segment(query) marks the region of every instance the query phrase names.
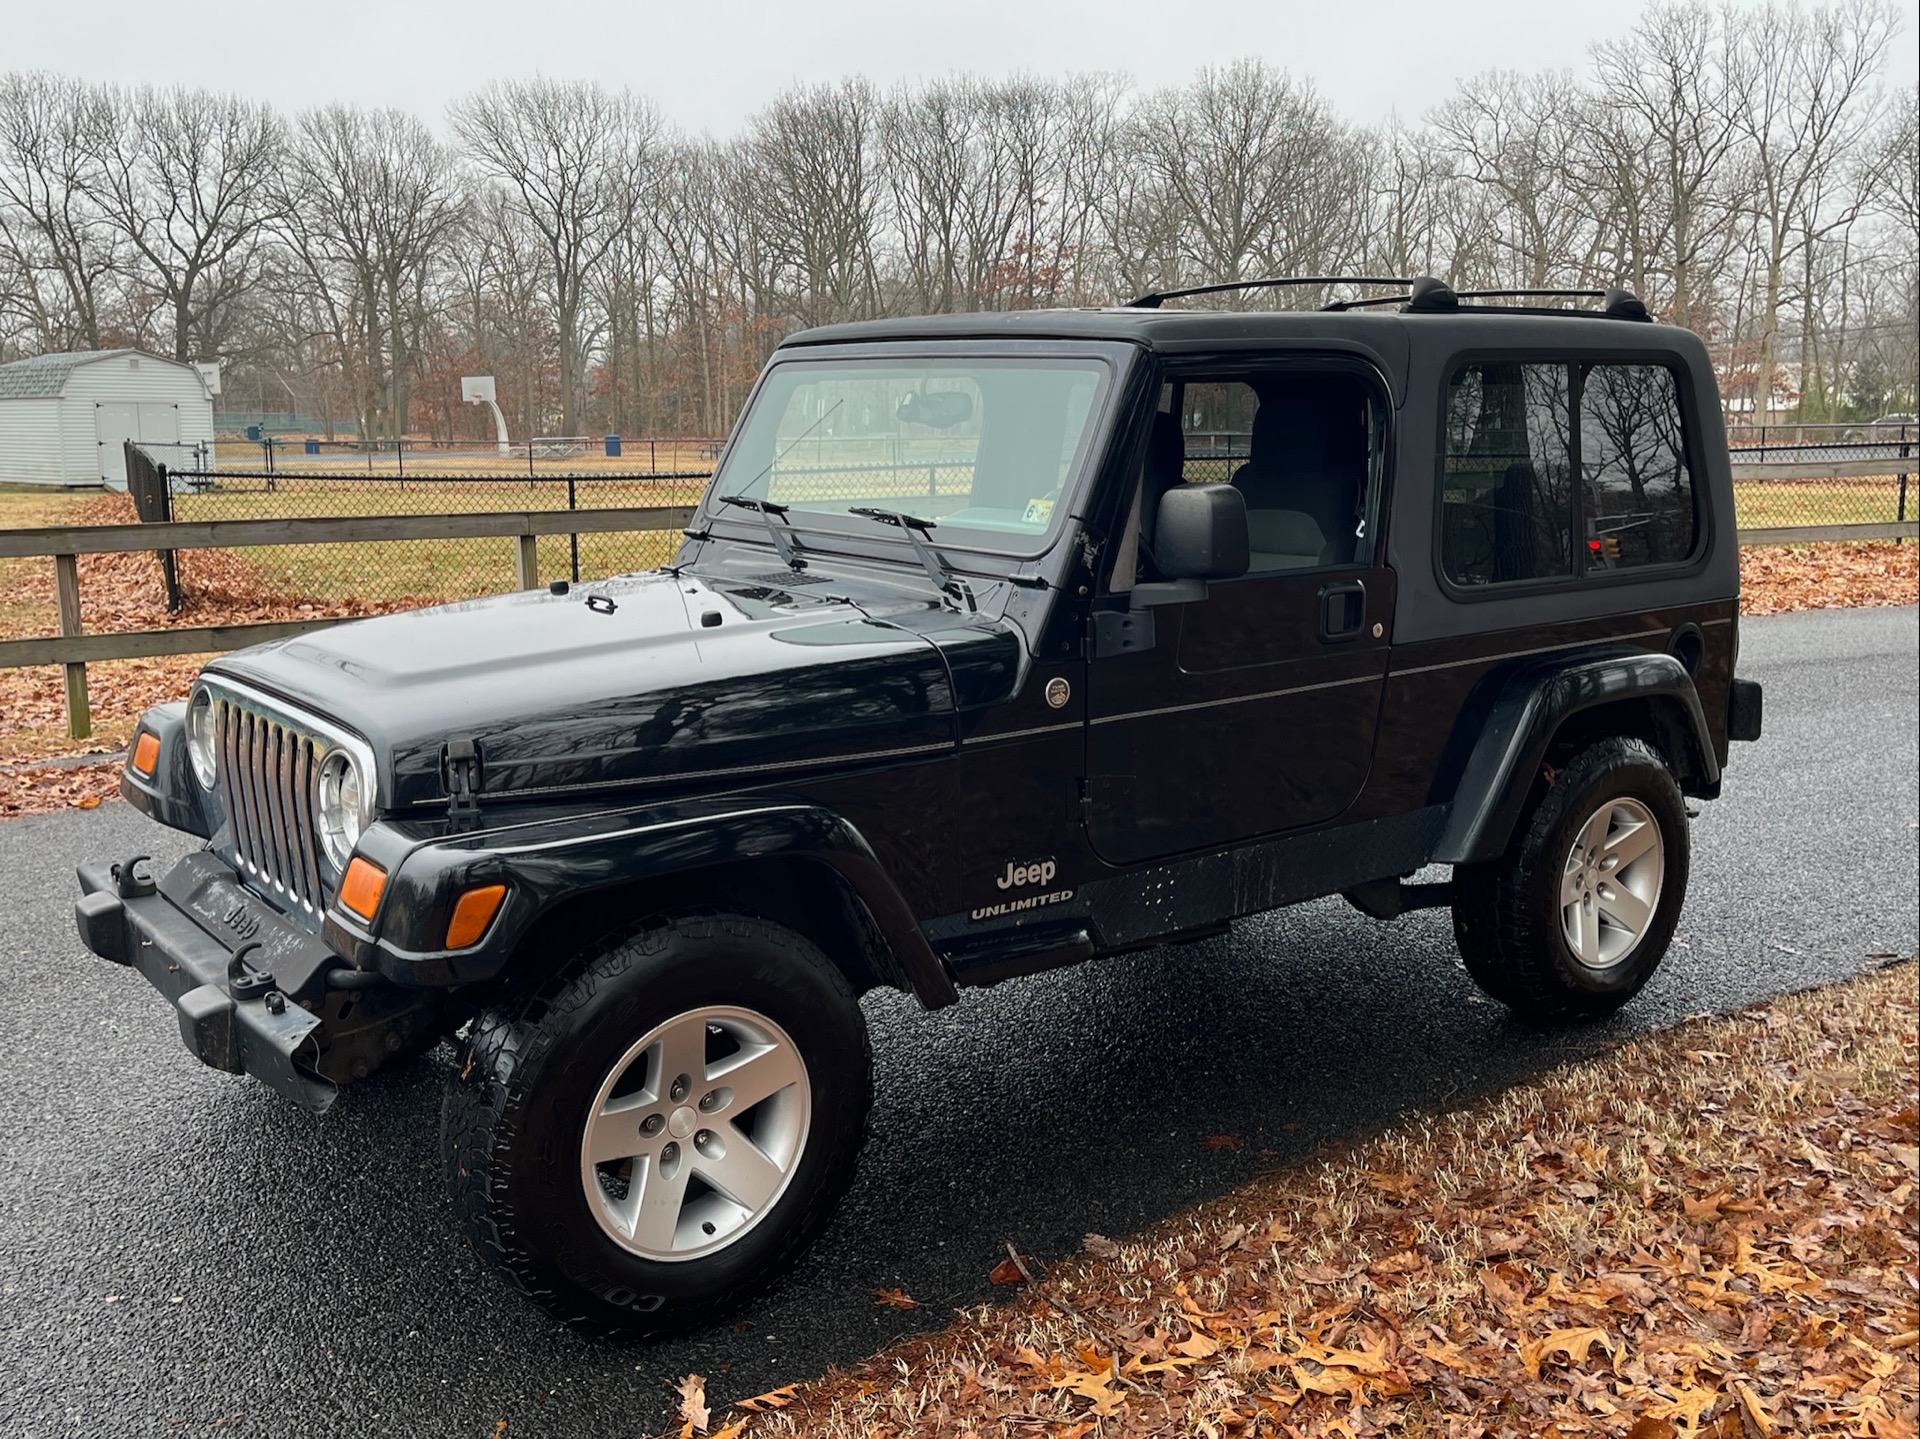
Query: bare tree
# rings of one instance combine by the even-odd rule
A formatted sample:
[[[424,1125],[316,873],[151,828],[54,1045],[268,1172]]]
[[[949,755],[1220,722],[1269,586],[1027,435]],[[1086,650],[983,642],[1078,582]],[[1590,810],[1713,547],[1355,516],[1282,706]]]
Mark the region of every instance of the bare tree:
[[[1311,88],[1258,61],[1241,61],[1227,67],[1203,69],[1190,86],[1151,96],[1135,119],[1131,145],[1163,204],[1171,203],[1179,214],[1180,261],[1197,277],[1211,283],[1299,269],[1311,271],[1340,268],[1359,245],[1361,188],[1355,181],[1360,155],[1347,130]]]
[[[1455,153],[1462,174],[1494,196],[1500,223],[1498,242],[1511,267],[1503,277],[1527,288],[1548,288],[1561,281],[1582,279],[1582,264],[1568,260],[1588,253],[1589,211],[1570,167],[1586,99],[1567,72],[1554,72],[1528,76],[1494,70],[1463,83],[1455,97],[1437,109],[1431,122],[1442,141]]]
[[[98,177],[100,149],[112,129],[111,101],[106,93],[59,76],[37,73],[0,76],[0,245],[4,245],[19,283],[27,286],[42,342],[50,348],[99,348],[103,342],[103,308],[118,260],[115,236],[89,190]],[[56,298],[41,295],[40,279],[44,274],[56,282]]]
[[[1841,0],[1838,4],[1809,12],[1772,6],[1752,12],[1728,12],[1726,23],[1734,27],[1729,87],[1735,124],[1745,147],[1740,206],[1754,225],[1754,259],[1760,288],[1757,322],[1755,413],[1768,409],[1780,350],[1780,318],[1791,263],[1811,263],[1807,250],[1811,240],[1851,221],[1850,207],[1833,208],[1829,185],[1838,161],[1860,145],[1874,122],[1874,81],[1897,23],[1892,11],[1873,0]]]
[[[130,277],[152,295],[166,321],[166,337],[176,358],[218,354],[222,327],[251,282],[261,229],[275,217],[275,183],[283,147],[282,125],[269,107],[201,90],[144,88],[114,96],[115,126],[102,142],[101,165],[88,186],[127,248]]]
[[[625,151],[635,133],[655,126],[651,107],[625,93],[611,94],[596,84],[539,80],[496,82],[452,106],[452,124],[475,168],[501,186],[509,203],[540,236],[559,342],[560,426],[570,435],[578,430],[585,357],[582,344],[590,279],[615,242],[622,209],[617,182]]]
[[[809,325],[866,317],[878,306],[879,220],[882,191],[876,163],[879,149],[879,103],[870,86],[856,79],[834,86],[806,88],[785,94],[751,120],[740,159],[751,178],[754,202],[763,212],[767,253],[796,322]]]
[[[1645,267],[1666,278],[1669,312],[1675,324],[1692,325],[1702,288],[1700,277],[1718,268],[1731,244],[1729,160],[1737,139],[1724,46],[1727,34],[1719,17],[1703,8],[1669,3],[1649,8],[1627,39],[1595,46],[1594,66],[1601,107],[1625,122],[1620,140],[1634,164],[1628,181],[1658,219],[1644,231]],[[1648,278],[1636,275],[1643,296],[1651,292]]]
[[[281,228],[339,354],[364,434],[404,434],[408,429],[410,386],[418,368],[429,314],[431,282],[460,227],[465,209],[449,155],[417,118],[395,110],[365,111],[337,105],[306,112],[296,124],[285,173]]]

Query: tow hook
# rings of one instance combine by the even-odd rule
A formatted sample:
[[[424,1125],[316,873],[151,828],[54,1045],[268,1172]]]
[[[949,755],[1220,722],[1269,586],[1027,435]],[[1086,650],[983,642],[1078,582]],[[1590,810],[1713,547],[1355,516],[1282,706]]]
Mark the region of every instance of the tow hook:
[[[122,900],[143,897],[154,894],[157,887],[150,875],[139,874],[137,867],[151,858],[147,855],[139,854],[113,865],[111,871],[115,883],[117,896]]]
[[[228,968],[228,989],[235,1002],[244,1002],[265,996],[276,989],[276,981],[271,974],[255,967],[248,959],[251,954],[261,949],[260,942],[254,941],[244,945],[232,955]]]

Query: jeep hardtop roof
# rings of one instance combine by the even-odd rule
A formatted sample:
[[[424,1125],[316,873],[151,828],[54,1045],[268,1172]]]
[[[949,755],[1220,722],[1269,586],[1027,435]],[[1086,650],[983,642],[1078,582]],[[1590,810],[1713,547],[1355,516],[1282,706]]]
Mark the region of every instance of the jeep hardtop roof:
[[[951,314],[840,323],[797,332],[784,340],[781,349],[919,339],[957,340],[980,339],[1127,341],[1152,349],[1190,349],[1218,342],[1293,341],[1315,338],[1341,338],[1379,343],[1391,335],[1424,336],[1446,343],[1464,339],[1491,344],[1601,344],[1643,349],[1669,349],[1676,337],[1691,333],[1676,327],[1600,317],[1579,311],[1548,314],[1462,310],[1450,315],[1405,315],[1401,313],[1300,311],[1161,311],[1116,307]]]
[[[1053,340],[1122,341],[1157,350],[1189,350],[1211,346],[1335,339],[1399,347],[1415,337],[1449,347],[1570,344],[1670,351],[1693,336],[1681,328],[1650,323],[1642,304],[1626,291],[1486,291],[1455,294],[1437,281],[1411,281],[1412,293],[1346,302],[1315,310],[1166,310],[1162,301],[1220,290],[1329,282],[1275,280],[1147,294],[1124,306],[946,314],[839,323],[800,331],[786,338],[781,348],[916,340]],[[1576,309],[1484,301],[1603,298],[1604,309]],[[1364,308],[1392,304],[1397,309]]]

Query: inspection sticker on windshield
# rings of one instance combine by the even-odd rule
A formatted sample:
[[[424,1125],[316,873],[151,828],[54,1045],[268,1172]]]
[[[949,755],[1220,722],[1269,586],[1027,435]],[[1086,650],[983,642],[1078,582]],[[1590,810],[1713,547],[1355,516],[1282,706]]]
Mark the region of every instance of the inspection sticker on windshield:
[[[1023,523],[1031,525],[1043,525],[1049,522],[1055,501],[1051,498],[1038,498],[1029,501],[1023,515]]]

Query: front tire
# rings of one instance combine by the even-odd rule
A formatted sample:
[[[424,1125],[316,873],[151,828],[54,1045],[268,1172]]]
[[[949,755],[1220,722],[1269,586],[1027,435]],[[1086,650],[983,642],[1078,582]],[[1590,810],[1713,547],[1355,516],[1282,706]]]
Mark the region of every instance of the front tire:
[[[1456,867],[1453,910],[1457,945],[1470,975],[1484,991],[1525,1018],[1543,1020],[1587,1019],[1611,1015],[1651,979],[1670,943],[1684,900],[1690,861],[1686,804],[1674,777],[1657,751],[1639,739],[1613,738],[1592,744],[1568,761],[1520,824],[1506,854],[1496,861]]]
[[[871,1060],[864,1020],[843,974],[805,938],[764,920],[727,913],[652,919],[630,935],[588,948],[536,994],[481,1014],[444,1100],[443,1136],[450,1193],[475,1250],[556,1315],[581,1327],[667,1333],[715,1319],[774,1281],[818,1238],[852,1179],[871,1100]]]

